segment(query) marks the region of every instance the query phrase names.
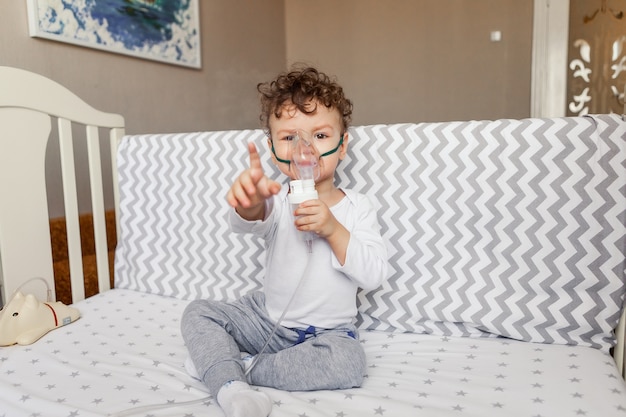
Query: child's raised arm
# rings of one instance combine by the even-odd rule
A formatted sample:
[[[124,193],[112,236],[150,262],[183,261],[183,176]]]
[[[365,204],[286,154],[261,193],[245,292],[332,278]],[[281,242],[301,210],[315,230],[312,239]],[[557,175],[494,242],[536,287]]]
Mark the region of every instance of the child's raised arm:
[[[280,191],[281,187],[279,183],[268,178],[263,171],[259,155],[255,143],[249,142],[248,147],[250,162],[250,167],[240,174],[231,187],[227,195],[227,201],[237,212],[241,217],[247,220],[262,220],[265,214],[264,212],[265,206],[264,201],[268,198],[276,194]]]

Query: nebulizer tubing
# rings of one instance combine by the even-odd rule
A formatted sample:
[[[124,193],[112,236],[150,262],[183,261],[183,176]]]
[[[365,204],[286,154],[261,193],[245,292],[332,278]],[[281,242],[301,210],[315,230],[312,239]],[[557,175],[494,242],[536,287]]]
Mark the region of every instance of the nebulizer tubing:
[[[281,315],[274,325],[264,344],[257,354],[253,358],[251,363],[244,373],[246,377],[250,374],[252,370],[257,364],[260,357],[267,349],[272,339],[276,333],[281,324],[294,301],[295,297],[303,283],[305,274],[303,274],[300,278],[297,285],[290,298]],[[308,268],[310,257],[311,256],[307,256],[307,262],[305,268],[305,272]]]
[[[46,298],[45,302],[52,302],[52,290],[48,282],[42,277],[37,276],[30,278],[17,287],[13,292],[10,298],[8,298],[5,306],[3,306],[1,310],[12,301],[16,294],[22,290],[22,288],[34,281],[41,281],[45,285],[46,289]]]
[[[108,417],[126,417],[141,413],[178,406],[186,406],[198,404],[208,401],[213,397],[215,397],[217,393],[212,396],[208,396],[193,400],[177,402],[171,402],[159,404],[155,404],[140,406],[122,411],[117,413],[109,414]],[[254,357],[250,365],[243,374],[247,377],[254,367],[257,365],[260,355],[266,351],[272,339],[273,338],[294,301],[297,294],[304,281],[304,273],[300,278],[297,285],[290,298],[279,319],[277,320],[265,341],[263,346]],[[305,268],[305,272],[308,268],[310,256],[307,256],[307,262]]]
[[[115,413],[107,414],[107,417],[124,417],[131,416],[137,414],[142,414],[151,411],[174,407],[179,406],[187,406],[191,405],[200,404],[211,400],[212,396],[209,395],[205,397],[197,399],[185,401],[146,405],[132,408]]]
[[[296,130],[291,149],[291,164],[296,170],[292,173],[296,178],[290,182],[290,192],[287,198],[292,206],[296,206],[305,201],[319,198],[315,186],[315,180],[319,173],[320,155],[312,142],[303,137]],[[291,307],[304,281],[305,274],[308,269],[311,257],[307,256],[305,269],[281,315],[272,328],[262,347],[253,358],[249,367],[244,371],[246,378],[257,364],[260,357],[267,349],[270,343]],[[141,406],[108,415],[111,417],[125,417],[140,413],[178,406],[184,406],[198,404],[210,400],[211,396],[193,400]],[[312,253],[312,244],[317,235],[310,232],[302,232],[309,255]]]

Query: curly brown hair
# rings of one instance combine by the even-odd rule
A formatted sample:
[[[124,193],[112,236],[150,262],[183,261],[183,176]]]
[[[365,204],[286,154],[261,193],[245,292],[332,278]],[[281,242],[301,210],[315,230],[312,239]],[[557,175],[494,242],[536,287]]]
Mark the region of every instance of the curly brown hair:
[[[277,118],[281,118],[282,110],[286,104],[293,104],[301,113],[312,114],[316,112],[317,104],[321,103],[328,108],[334,108],[338,110],[342,118],[343,130],[346,131],[351,121],[352,110],[353,106],[351,101],[345,97],[342,87],[334,80],[324,73],[312,67],[301,67],[295,66],[288,72],[279,74],[275,80],[258,84],[257,89],[260,94],[261,108],[260,120],[268,136],[270,132],[269,120],[272,113]]]

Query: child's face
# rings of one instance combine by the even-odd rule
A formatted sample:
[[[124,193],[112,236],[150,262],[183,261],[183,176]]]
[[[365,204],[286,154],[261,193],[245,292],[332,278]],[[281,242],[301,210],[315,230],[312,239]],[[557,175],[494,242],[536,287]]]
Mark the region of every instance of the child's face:
[[[347,135],[344,136],[343,144],[338,147],[343,132],[341,116],[336,108],[329,108],[319,103],[315,112],[311,114],[304,114],[291,105],[286,105],[282,110],[281,117],[277,118],[273,113],[270,117],[269,124],[271,136],[268,140],[268,146],[274,146],[275,154],[271,154],[273,161],[283,173],[293,179],[288,163],[281,162],[277,159],[289,159],[290,140],[296,130],[302,132],[307,136],[313,139],[315,145],[320,155],[330,152],[337,148],[335,152],[323,157],[320,175],[318,182],[334,178],[334,173],[339,160],[344,159],[347,149]]]

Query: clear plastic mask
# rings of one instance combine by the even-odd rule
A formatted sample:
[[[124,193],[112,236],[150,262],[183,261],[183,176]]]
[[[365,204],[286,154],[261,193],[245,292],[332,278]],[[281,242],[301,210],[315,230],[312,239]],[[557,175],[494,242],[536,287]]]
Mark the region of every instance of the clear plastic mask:
[[[320,175],[320,170],[322,162],[319,151],[315,145],[315,141],[309,136],[311,135],[299,130],[294,132],[291,144],[291,156],[290,171],[295,179],[306,180],[317,180]]]
[[[316,144],[317,141],[314,135],[302,130],[294,130],[288,136],[280,138],[276,140],[271,139],[271,151],[278,162],[289,165],[289,171],[294,179],[312,179],[316,180],[319,178],[324,156],[335,154],[343,144],[343,132],[336,146],[321,155]],[[328,147],[325,142],[324,147]]]

